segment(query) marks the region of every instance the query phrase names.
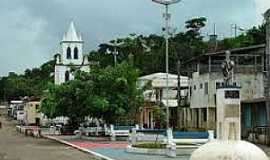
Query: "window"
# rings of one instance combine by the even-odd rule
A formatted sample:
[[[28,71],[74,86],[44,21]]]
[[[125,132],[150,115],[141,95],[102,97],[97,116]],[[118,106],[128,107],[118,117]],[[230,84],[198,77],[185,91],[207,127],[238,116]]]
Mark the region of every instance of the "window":
[[[216,82],[216,89],[220,88],[221,87],[221,83],[220,82]]]
[[[65,74],[65,81],[69,81],[70,80],[69,75],[70,77],[69,71],[66,71]]]
[[[202,110],[203,120],[205,123],[207,120],[207,108],[203,108]]]
[[[196,85],[194,85],[194,90],[196,90]]]
[[[78,48],[76,46],[74,49],[74,59],[78,59]]]
[[[39,104],[35,104],[37,105],[35,106],[37,111],[39,108]]]
[[[67,59],[71,59],[71,48],[69,46],[67,49]]]
[[[215,93],[214,95],[214,102],[215,106],[217,103],[216,98],[217,98]]]
[[[205,83],[204,92],[207,96],[208,94],[208,83],[207,82]]]
[[[200,89],[202,89],[203,88],[203,84],[201,82],[200,84]]]

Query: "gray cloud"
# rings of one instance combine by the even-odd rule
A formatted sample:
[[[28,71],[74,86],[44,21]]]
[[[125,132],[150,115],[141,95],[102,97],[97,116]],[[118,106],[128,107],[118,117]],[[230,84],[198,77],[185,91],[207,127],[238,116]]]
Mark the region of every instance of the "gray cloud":
[[[162,23],[162,7],[153,3],[149,0],[98,0],[94,1],[84,0],[69,1],[65,0],[0,0],[0,18],[1,22],[0,29],[0,42],[1,47],[0,62],[0,75],[5,75],[10,71],[22,72],[27,68],[36,67],[48,60],[52,58],[53,54],[57,52],[59,47],[59,43],[63,34],[67,29],[71,18],[75,21],[77,29],[81,32],[85,41],[85,53],[97,47],[98,43],[103,42],[116,37],[128,35],[130,33],[139,33],[146,34],[155,33],[160,34],[160,30]],[[171,7],[171,11],[173,14],[173,20],[172,24],[180,30],[184,30],[184,21],[195,16],[204,16],[208,18],[208,26],[202,33],[206,35],[211,32],[213,23],[217,24],[219,35],[222,37],[230,35],[230,23],[236,23],[243,27],[247,28],[253,25],[261,24],[262,19],[261,14],[266,8],[270,8],[268,0],[206,0],[202,1],[194,0],[183,0],[185,1]]]

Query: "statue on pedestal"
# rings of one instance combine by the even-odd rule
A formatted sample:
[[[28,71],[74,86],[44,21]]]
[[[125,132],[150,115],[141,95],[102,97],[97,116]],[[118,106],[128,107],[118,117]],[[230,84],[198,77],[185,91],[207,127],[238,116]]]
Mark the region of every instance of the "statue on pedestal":
[[[235,65],[234,61],[231,60],[230,57],[231,54],[230,51],[226,51],[225,54],[226,52],[226,59],[222,64],[222,73],[223,71],[225,85],[227,85],[227,86],[231,84],[229,83],[233,81],[233,70]]]

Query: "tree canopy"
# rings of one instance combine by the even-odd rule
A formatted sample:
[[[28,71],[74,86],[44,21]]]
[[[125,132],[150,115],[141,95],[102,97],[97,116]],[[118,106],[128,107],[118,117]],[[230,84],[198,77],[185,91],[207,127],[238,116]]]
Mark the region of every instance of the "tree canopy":
[[[93,68],[90,73],[77,71],[75,80],[70,81],[59,86],[51,84],[48,91],[46,92],[42,103],[42,107],[41,111],[50,118],[61,116],[69,117],[72,124],[77,124],[83,122],[85,117],[89,116],[93,118],[101,119],[108,123],[124,122],[128,119],[133,120],[136,118],[132,118],[133,114],[143,102],[142,92],[137,88],[136,84],[139,73],[132,66],[124,62],[115,67],[97,68]]]
[[[263,44],[266,43],[266,27],[265,23],[256,27],[255,26],[250,29],[246,30],[245,33],[243,33],[239,35],[236,37],[230,38],[226,38],[218,42],[220,46],[221,49],[230,49],[234,48],[245,47],[253,45]]]
[[[132,34],[131,35],[123,38],[118,38],[117,41],[125,43],[122,46],[118,47],[119,54],[117,58],[119,62],[124,61],[130,61],[134,66],[136,68],[140,70],[142,75],[150,74],[156,72],[165,72],[165,38],[161,35],[151,34],[148,36]],[[205,53],[207,49],[207,42],[203,41],[204,37],[200,35],[200,30],[205,26],[207,21],[205,17],[198,17],[190,20],[186,22],[186,31],[177,33],[171,36],[169,40],[169,54],[170,68],[171,72],[176,73],[176,65],[178,60],[185,61],[192,57]],[[112,55],[105,54],[107,49],[112,49],[109,45],[105,44],[100,44],[97,51],[90,52],[89,57],[93,60],[100,61],[101,67],[105,67],[109,65],[113,66],[113,60]],[[144,46],[148,46],[152,50],[149,50]]]
[[[31,70],[30,69],[26,69],[24,74],[20,75],[10,71],[9,75],[0,79],[0,101],[8,101],[16,99],[19,99],[20,97],[29,96],[33,96],[40,97],[43,93],[43,91],[47,89],[47,85],[49,82],[53,82],[53,77],[55,62],[53,61],[49,61],[45,63],[39,68],[35,68]]]

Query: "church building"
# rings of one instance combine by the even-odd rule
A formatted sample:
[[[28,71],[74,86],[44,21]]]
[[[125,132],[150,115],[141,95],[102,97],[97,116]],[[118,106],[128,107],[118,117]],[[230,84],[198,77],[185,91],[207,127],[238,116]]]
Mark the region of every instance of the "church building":
[[[75,27],[74,22],[71,22],[68,30],[64,35],[62,41],[60,42],[61,48],[61,52],[55,55],[56,60],[55,71],[55,84],[61,84],[74,79],[74,75],[71,70],[71,68],[76,68],[81,70],[82,71],[89,72],[90,68],[90,67],[87,55],[83,55],[83,43],[82,36],[77,32]]]

